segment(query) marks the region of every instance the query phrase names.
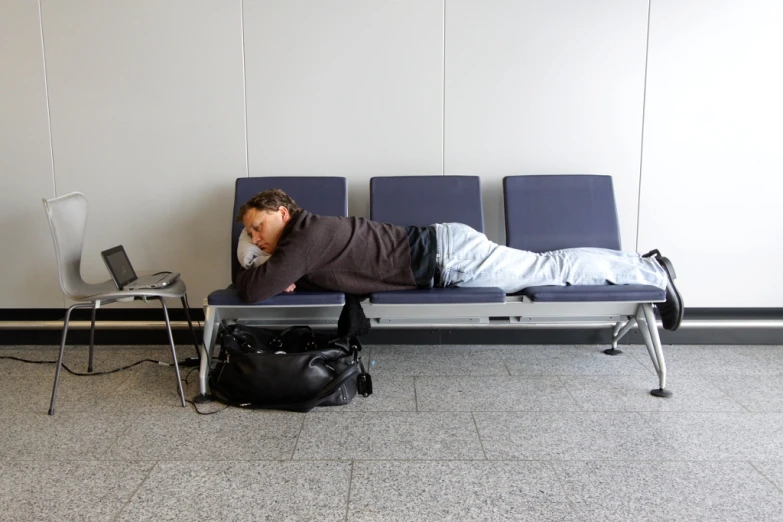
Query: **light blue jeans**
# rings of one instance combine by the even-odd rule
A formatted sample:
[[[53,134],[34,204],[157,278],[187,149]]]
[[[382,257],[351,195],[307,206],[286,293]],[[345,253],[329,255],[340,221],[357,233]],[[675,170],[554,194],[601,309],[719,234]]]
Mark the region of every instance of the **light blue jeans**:
[[[437,265],[440,272],[440,286],[479,287],[495,287],[503,289],[507,293],[514,293],[531,286],[562,285],[644,284],[666,289],[667,277],[663,268],[653,258],[642,258],[639,254],[598,248],[575,248],[539,253],[519,250],[494,243],[483,234],[466,225],[459,223],[434,224],[437,236]]]

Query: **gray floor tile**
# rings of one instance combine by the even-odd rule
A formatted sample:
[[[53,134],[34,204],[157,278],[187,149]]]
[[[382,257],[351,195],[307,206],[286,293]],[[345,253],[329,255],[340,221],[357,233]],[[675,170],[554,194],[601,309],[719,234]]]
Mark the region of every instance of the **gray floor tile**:
[[[156,411],[140,414],[109,450],[103,458],[107,460],[233,460],[290,459],[302,424],[303,414],[284,412],[229,408],[214,415],[199,416],[190,408],[167,411]]]
[[[671,456],[672,450],[661,438],[652,433],[649,427],[637,413],[621,412],[528,412],[524,413],[474,413],[481,440],[488,459],[493,460],[519,459],[524,460],[633,460],[664,459]]]
[[[385,345],[373,347],[371,361],[376,361],[371,371],[372,375],[390,373],[400,375],[509,375],[508,370],[503,362],[500,350],[492,346],[477,347],[473,346],[417,346]]]
[[[779,489],[783,494],[783,461],[765,461],[763,462],[752,462],[752,464],[759,472]]]
[[[714,385],[747,409],[753,412],[783,412],[783,376],[778,375],[764,376],[724,376],[712,377],[711,381]]]
[[[657,413],[640,413],[658,436],[676,448],[671,458],[681,460],[698,460],[713,461],[736,460],[783,460],[783,413],[749,413],[717,412],[713,413],[683,412],[659,412]]]
[[[571,512],[562,488],[548,464],[537,462],[488,462],[484,461],[456,462],[368,462],[356,461],[353,471],[349,509],[347,520],[353,522],[366,521],[433,520],[509,520],[518,521],[561,520]]]
[[[55,410],[56,414],[69,412],[90,411],[112,412],[114,407],[108,400],[117,393],[120,386],[132,376],[125,371],[116,374],[86,377],[69,375],[63,371],[59,385]],[[54,380],[54,371],[50,376],[37,378],[33,380],[23,377],[11,377],[0,379],[0,413],[13,412],[48,413]]]
[[[441,377],[416,377],[416,395],[419,411],[581,411],[580,407],[568,392],[557,376],[479,376]]]
[[[98,459],[106,450],[133,422],[134,416],[119,413],[109,414],[98,412],[62,412],[52,416],[42,413],[16,413],[0,414],[0,460],[87,460]]]
[[[133,369],[128,379],[122,382],[112,396],[106,399],[105,403],[110,407],[118,410],[142,413],[160,410],[182,409],[177,387],[176,376],[174,367],[151,364],[145,364]],[[183,367],[180,370],[183,381],[187,378],[187,382],[182,383],[186,400],[192,400],[198,393],[198,369]],[[210,407],[200,407],[200,411]]]
[[[243,521],[340,521],[345,519],[350,477],[350,463],[330,462],[228,462],[160,462],[117,519],[123,521],[156,520]]]
[[[552,464],[581,520],[623,521],[685,521],[730,520],[735,521],[780,520],[783,512],[783,495],[748,463],[639,462],[557,462]]]
[[[649,360],[640,362],[637,358],[624,355],[614,356],[608,356],[602,352],[607,346],[591,345],[563,346],[555,345],[531,346],[502,347],[501,351],[503,360],[509,369],[511,375],[615,375],[619,374],[634,375],[654,375],[654,370]]]
[[[339,459],[394,460],[411,459],[433,460],[484,459],[473,419],[469,413],[328,413],[316,412],[307,414],[294,457],[295,460],[318,459]]]
[[[759,357],[756,352],[745,347],[732,346],[682,345],[663,346],[664,356],[668,373],[679,375],[780,375],[783,371],[783,364],[772,361],[766,361]],[[640,361],[644,360],[645,356],[640,352],[632,355]],[[649,355],[645,360],[649,361]]]
[[[589,411],[745,411],[741,405],[715,386],[710,378],[697,376],[676,376],[668,378],[666,388],[673,392],[672,396],[664,399],[650,395],[650,390],[659,387],[647,377],[618,375],[619,376],[565,376],[561,377],[567,389],[583,409]]]
[[[49,462],[0,462],[0,518],[7,521],[113,520],[154,466],[155,462],[107,462],[85,461]]]
[[[750,346],[735,346],[734,348],[743,353],[747,353],[764,361],[768,361],[780,366],[783,367],[783,346],[779,345],[752,345]]]
[[[111,412],[121,409],[148,408],[165,403],[167,395],[171,405],[179,405],[174,368],[146,362],[126,370],[101,376],[99,372],[110,371],[146,359],[153,359],[169,363],[172,359],[167,347],[97,346],[96,350],[93,375],[76,376],[62,370],[58,392],[57,411],[98,411]],[[0,382],[0,396],[8,398],[0,401],[0,412],[11,411],[48,411],[56,368],[55,364],[47,365],[36,365],[10,361],[0,361],[5,364],[0,367],[0,375],[7,374]],[[88,351],[86,345],[74,348],[70,347],[66,350],[65,364],[75,372],[87,373]],[[35,360],[57,360],[57,348],[34,347],[28,354],[22,349],[11,352],[25,358]],[[120,396],[135,387],[143,393],[124,398]],[[170,379],[170,385],[164,394],[161,388]],[[29,381],[27,386],[19,386],[20,379]],[[144,400],[144,393],[154,400]],[[197,382],[196,374],[190,380]],[[188,369],[183,368],[183,377]],[[169,375],[165,381],[162,375]],[[0,350],[0,354],[10,352]]]
[[[358,395],[347,405],[339,407],[339,411],[343,412],[348,411],[416,411],[416,402],[413,376],[400,376],[388,373],[382,373],[378,375],[372,375],[373,389],[373,394],[366,398]],[[333,411],[333,407],[319,407],[314,411]]]

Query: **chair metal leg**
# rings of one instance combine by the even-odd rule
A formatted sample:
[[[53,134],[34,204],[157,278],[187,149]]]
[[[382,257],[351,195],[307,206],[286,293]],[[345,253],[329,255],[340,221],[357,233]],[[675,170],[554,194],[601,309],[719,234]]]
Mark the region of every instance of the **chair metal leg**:
[[[54,414],[58,388],[64,355],[64,351],[67,335],[71,312],[77,308],[85,308],[92,305],[87,304],[73,304],[67,311],[65,316],[60,348],[52,394],[48,415],[52,415]]]
[[[95,327],[97,307],[97,302],[93,302],[93,305],[91,319],[91,324],[90,341],[89,352],[88,365],[87,372],[93,372],[94,354],[94,343]]]
[[[161,302],[163,310],[172,354],[176,376],[178,390],[180,397],[182,407],[186,406],[185,398],[179,369],[177,356],[174,342],[170,323],[168,311],[164,298],[160,297],[156,298]]]
[[[200,344],[193,326],[189,311],[189,307],[188,307],[186,298],[183,296],[181,300],[184,312],[190,328],[194,340],[194,344],[196,352],[196,356],[199,357],[200,355]]]

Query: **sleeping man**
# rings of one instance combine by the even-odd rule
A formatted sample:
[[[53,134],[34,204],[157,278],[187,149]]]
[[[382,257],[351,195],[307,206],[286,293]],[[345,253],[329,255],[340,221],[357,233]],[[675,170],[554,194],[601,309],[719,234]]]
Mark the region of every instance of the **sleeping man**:
[[[510,295],[530,286],[632,284],[650,285],[666,290],[666,301],[657,304],[665,330],[676,330],[682,321],[683,301],[674,283],[675,273],[671,262],[656,250],[644,255],[600,248],[575,248],[539,253],[515,249],[494,243],[483,234],[464,224],[450,223],[404,227],[357,217],[320,216],[303,210],[284,191],[273,189],[258,193],[240,208],[237,218],[245,227],[244,238],[263,252],[246,265],[239,255],[244,268],[236,278],[239,297],[248,302],[262,301],[281,292],[296,289],[328,290],[361,295],[383,291],[440,287],[498,287]]]

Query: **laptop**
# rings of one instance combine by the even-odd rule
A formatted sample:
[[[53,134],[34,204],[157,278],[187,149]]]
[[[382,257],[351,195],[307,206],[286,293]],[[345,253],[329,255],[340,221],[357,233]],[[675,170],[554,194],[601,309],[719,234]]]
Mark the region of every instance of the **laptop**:
[[[164,288],[170,285],[179,278],[180,273],[164,272],[160,272],[156,274],[138,278],[122,245],[100,252],[114,282],[118,289],[123,290],[155,289]]]

